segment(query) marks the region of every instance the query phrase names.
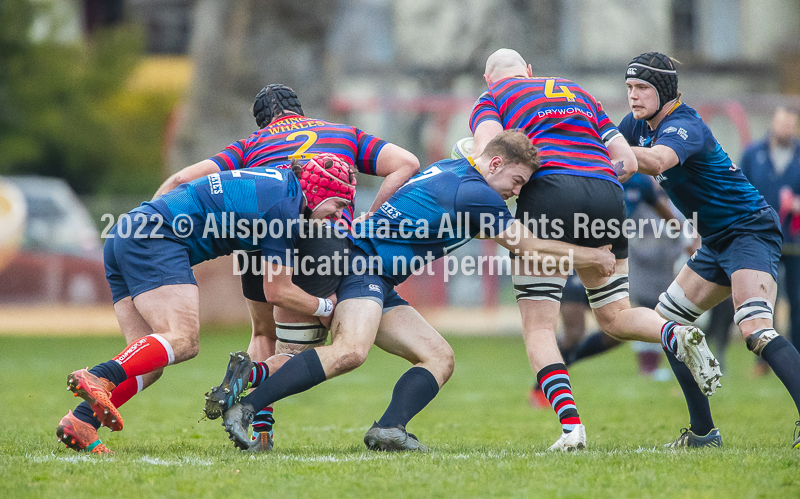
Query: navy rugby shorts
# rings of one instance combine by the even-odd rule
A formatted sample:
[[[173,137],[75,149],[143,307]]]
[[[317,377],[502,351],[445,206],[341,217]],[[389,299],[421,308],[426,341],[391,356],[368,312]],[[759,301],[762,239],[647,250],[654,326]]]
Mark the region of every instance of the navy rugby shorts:
[[[342,280],[337,290],[337,296],[338,302],[353,298],[369,299],[381,305],[384,314],[388,312],[395,307],[409,304],[396,291],[393,284],[383,276],[379,275],[376,271],[361,269],[351,260],[351,266],[349,272]],[[353,260],[359,257],[368,258],[364,252],[357,248],[353,252]]]
[[[189,250],[187,246],[174,238],[171,231],[163,232],[164,238],[140,238],[131,236],[139,227],[139,223],[134,223],[129,237],[121,237],[118,233],[119,222],[111,230],[104,246],[104,260],[106,277],[111,289],[114,303],[129,296],[133,298],[142,293],[165,285],[184,284],[197,284],[190,263]],[[153,227],[148,220],[140,234],[150,234]]]
[[[755,270],[770,273],[777,282],[778,264],[781,255],[782,235],[777,214],[773,208],[766,208],[749,216],[718,233],[703,239],[703,245],[687,262],[688,267],[705,280],[723,286],[731,286],[730,276],[736,271],[743,269]]]

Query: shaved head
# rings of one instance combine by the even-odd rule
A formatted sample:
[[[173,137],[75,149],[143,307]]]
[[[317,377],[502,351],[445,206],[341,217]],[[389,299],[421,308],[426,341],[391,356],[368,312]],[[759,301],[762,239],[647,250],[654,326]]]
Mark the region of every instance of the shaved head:
[[[520,54],[515,50],[503,48],[498,50],[489,56],[486,63],[485,71],[485,75],[495,81],[510,76],[527,76],[527,64]]]

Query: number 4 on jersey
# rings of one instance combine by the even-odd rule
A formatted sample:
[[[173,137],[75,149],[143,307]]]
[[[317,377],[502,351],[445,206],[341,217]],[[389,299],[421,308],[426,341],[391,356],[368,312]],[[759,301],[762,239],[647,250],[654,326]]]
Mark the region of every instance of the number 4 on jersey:
[[[545,86],[544,93],[547,98],[554,99],[565,98],[569,102],[576,102],[576,96],[565,86],[561,85],[558,87],[560,91],[558,92],[555,91],[555,79],[546,79],[545,82]]]

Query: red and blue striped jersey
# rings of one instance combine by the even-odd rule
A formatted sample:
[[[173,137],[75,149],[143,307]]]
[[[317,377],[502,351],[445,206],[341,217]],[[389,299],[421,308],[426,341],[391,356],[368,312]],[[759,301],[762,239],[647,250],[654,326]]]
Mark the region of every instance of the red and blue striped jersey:
[[[248,139],[236,141],[211,158],[222,171],[259,166],[278,167],[288,165],[293,158],[303,162],[319,154],[326,153],[334,154],[356,167],[359,172],[375,176],[376,161],[380,151],[387,142],[348,125],[338,124],[299,115],[288,115],[253,133]]]
[[[255,167],[288,167],[292,159],[296,159],[303,163],[319,154],[326,153],[334,154],[356,167],[359,172],[376,176],[376,166],[378,155],[387,142],[351,126],[298,115],[289,115],[274,121],[267,126],[253,133],[248,139],[236,141],[211,158],[222,171]],[[350,226],[353,219],[352,208],[348,208],[342,215]]]
[[[599,104],[590,94],[572,81],[555,77],[513,77],[501,80],[492,85],[476,102],[470,118],[470,127],[473,133],[481,122],[491,120],[499,122],[505,130],[518,129],[527,134],[539,151],[541,167],[533,177],[554,173],[560,173],[605,178],[616,182],[616,177],[610,161],[606,144],[621,134]]]

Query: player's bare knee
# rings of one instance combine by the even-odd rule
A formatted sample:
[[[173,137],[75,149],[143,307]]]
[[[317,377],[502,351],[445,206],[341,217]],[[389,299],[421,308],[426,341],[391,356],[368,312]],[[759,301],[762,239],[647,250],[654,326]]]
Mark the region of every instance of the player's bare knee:
[[[337,375],[349,372],[361,366],[365,362],[368,352],[368,348],[364,349],[359,347],[354,347],[343,350],[338,356],[333,365],[333,370]]]

